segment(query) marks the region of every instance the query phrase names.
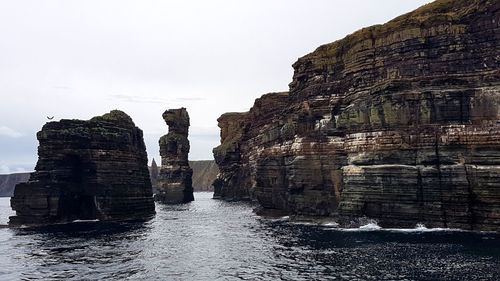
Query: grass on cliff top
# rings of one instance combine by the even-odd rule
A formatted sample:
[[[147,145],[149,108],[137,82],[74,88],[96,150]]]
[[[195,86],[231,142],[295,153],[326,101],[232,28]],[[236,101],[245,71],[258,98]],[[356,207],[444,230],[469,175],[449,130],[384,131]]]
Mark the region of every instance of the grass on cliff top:
[[[219,122],[225,122],[233,120],[242,120],[247,117],[250,112],[256,105],[256,103],[260,102],[267,99],[273,99],[274,97],[283,98],[284,98],[289,96],[289,92],[285,91],[287,92],[273,92],[264,94],[258,98],[255,99],[254,102],[253,106],[251,107],[249,111],[243,112],[228,112],[221,115],[217,120]]]
[[[131,117],[124,112],[119,110],[113,110],[101,116],[97,116],[89,120],[91,121],[103,121],[122,124],[122,125],[126,125],[134,127],[135,125]]]
[[[186,109],[187,108],[181,107],[183,108],[175,109],[169,109],[165,111],[162,115],[163,118],[167,123],[172,122],[181,123],[186,126],[189,126],[189,115]]]
[[[392,20],[384,24],[371,26],[357,31],[335,42],[323,45],[319,47],[313,52],[302,58],[324,57],[331,57],[336,56],[353,46],[358,42],[369,39],[374,39],[379,38],[386,34],[398,31],[413,26],[418,28],[432,25],[438,22],[448,22],[452,23],[457,21],[465,15],[472,13],[485,6],[486,0],[438,0],[431,3],[424,5],[413,11],[403,15],[399,16]]]

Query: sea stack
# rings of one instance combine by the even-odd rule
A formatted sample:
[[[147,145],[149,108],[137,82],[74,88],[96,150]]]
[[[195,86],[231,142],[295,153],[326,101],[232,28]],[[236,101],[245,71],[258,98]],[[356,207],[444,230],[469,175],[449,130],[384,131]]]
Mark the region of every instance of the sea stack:
[[[384,24],[362,29],[338,41],[321,46],[295,63],[293,79],[289,86],[289,93],[268,94],[257,100],[248,113],[222,115],[219,122],[223,142],[213,152],[221,173],[214,184],[218,197],[229,200],[250,196],[257,199],[264,208],[284,210],[294,215],[333,216],[347,225],[365,217],[376,220],[383,227],[414,227],[418,222],[427,226],[498,231],[500,227],[500,47],[500,2],[483,0],[438,0]]]
[[[64,120],[46,123],[37,135],[39,141],[38,154],[39,158],[34,173],[32,173],[28,182],[19,184],[15,188],[14,195],[11,199],[11,205],[16,214],[10,218],[10,224],[41,224],[66,222],[76,220],[123,220],[148,218],[155,213],[152,189],[147,164],[147,156],[142,131],[136,127],[131,118],[122,111],[114,110],[106,114],[87,121],[77,120]]]
[[[151,165],[149,169],[150,174],[151,182],[153,189],[153,193],[156,193],[156,189],[158,178],[159,173],[159,169],[156,162],[154,158],[153,159]]]
[[[188,137],[189,126],[190,126],[189,116],[185,107],[178,109],[170,109],[164,112],[162,116],[169,128],[168,134],[161,137],[159,141],[161,160],[161,165],[157,182],[157,192],[154,197],[156,201],[163,203],[172,204],[186,203],[194,200],[192,184],[192,176],[193,172],[189,165],[188,156],[190,148]]]

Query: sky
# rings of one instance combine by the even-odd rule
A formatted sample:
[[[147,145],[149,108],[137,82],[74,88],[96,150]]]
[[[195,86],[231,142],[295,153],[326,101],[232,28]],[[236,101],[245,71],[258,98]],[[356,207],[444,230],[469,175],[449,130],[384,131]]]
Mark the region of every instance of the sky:
[[[158,139],[169,131],[161,116],[165,109],[187,107],[191,120],[190,134],[191,150],[190,160],[213,159],[212,150],[220,141],[216,118],[226,112],[247,111],[261,94],[287,90],[293,74],[292,64],[300,57],[312,52],[320,45],[335,41],[361,28],[376,24],[381,24],[431,1],[427,0],[203,0],[135,0],[82,0],[78,1],[56,0],[0,0],[0,174],[33,170],[37,159],[37,145],[36,134],[47,121],[47,116],[54,116],[54,121],[62,119],[89,119],[116,109],[124,110],[143,131],[149,159],[155,158],[159,164]]]

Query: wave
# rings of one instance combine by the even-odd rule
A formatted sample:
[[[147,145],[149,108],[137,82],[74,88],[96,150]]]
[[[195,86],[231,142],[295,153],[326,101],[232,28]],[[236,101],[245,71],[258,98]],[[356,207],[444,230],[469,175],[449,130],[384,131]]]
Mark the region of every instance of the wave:
[[[72,223],[76,223],[89,222],[97,222],[100,220],[98,219],[88,219],[90,220],[76,219],[78,220],[73,220]]]
[[[379,226],[376,222],[369,222],[368,224],[362,225],[357,228],[337,228],[338,230],[343,231],[351,232],[366,231],[376,231],[383,230],[383,228]]]
[[[383,228],[378,225],[376,221],[372,221],[364,225],[362,225],[357,228],[335,228],[334,230],[344,231],[348,232],[379,231],[395,232],[408,233],[417,233],[438,232],[467,232],[467,230],[458,229],[454,228],[428,228],[422,224],[418,224],[413,228]]]
[[[420,223],[416,224],[414,228],[386,228],[379,226],[377,221],[372,219],[364,219],[360,222],[358,221],[355,226],[345,227],[333,220],[326,220],[322,219],[314,220],[303,220],[288,216],[283,216],[275,218],[266,218],[265,221],[276,222],[283,222],[294,225],[317,226],[330,229],[334,231],[353,232],[375,232],[379,231],[384,232],[411,233],[419,233],[442,232],[478,232],[474,231],[455,228],[443,228],[441,227],[429,228]]]

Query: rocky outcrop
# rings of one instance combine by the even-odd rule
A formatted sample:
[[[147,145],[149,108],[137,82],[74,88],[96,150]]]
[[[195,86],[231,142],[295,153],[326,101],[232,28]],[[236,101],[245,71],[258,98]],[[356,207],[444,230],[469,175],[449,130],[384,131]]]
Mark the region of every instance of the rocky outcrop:
[[[192,184],[192,177],[193,171],[189,166],[188,157],[190,146],[188,138],[188,132],[190,123],[188,113],[184,107],[179,109],[171,109],[164,112],[162,116],[169,128],[168,134],[161,137],[159,141],[160,150],[160,154],[162,158],[158,179],[157,193],[155,195],[155,200],[164,203],[169,203],[173,204],[182,203],[186,203],[194,200]]]
[[[30,173],[12,173],[14,174],[10,174],[0,175],[0,197],[9,197],[13,196],[15,186],[19,183],[25,182],[29,181]]]
[[[269,121],[273,120],[276,116],[287,103],[288,99],[288,92],[281,93],[271,93],[263,96],[255,101],[255,104],[249,112],[241,113],[227,113],[222,115],[217,121],[220,128],[221,145],[213,149],[215,161],[219,167],[220,172],[213,184],[214,188],[214,198],[228,200],[250,200],[255,197],[256,173],[256,161],[260,159],[256,152],[260,148],[260,144],[267,141],[276,136],[277,130],[270,127]]]
[[[237,198],[256,197],[263,207],[285,210],[291,213],[305,215],[335,216],[347,224],[359,217],[375,218],[383,226],[413,227],[417,222],[432,226],[487,230],[498,230],[500,226],[500,51],[500,2],[484,0],[438,0],[382,25],[362,29],[336,42],[319,47],[316,51],[301,58],[293,66],[295,70],[288,94],[271,94],[259,99],[248,113],[226,114],[218,119],[221,130],[221,145],[213,151],[221,172],[214,185],[220,198]]]
[[[46,123],[37,135],[39,142],[38,154],[39,158],[34,172],[27,183],[20,183],[15,188],[14,195],[11,199],[11,205],[17,215],[10,218],[10,224],[32,224],[65,222],[80,219],[120,220],[127,219],[144,219],[154,214],[154,205],[147,164],[147,158],[142,131],[135,126],[131,118],[123,112],[116,110],[88,121],[74,120],[64,120]]]

